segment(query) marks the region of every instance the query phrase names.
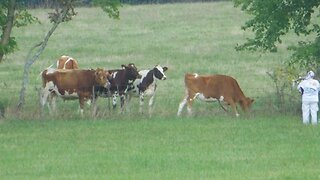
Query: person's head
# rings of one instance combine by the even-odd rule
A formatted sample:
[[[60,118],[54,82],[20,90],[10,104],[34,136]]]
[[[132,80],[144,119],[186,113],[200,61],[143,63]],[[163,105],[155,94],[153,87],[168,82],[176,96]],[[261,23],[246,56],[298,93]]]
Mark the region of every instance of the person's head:
[[[313,71],[309,71],[307,74],[306,78],[304,79],[310,79],[314,77],[315,75]]]

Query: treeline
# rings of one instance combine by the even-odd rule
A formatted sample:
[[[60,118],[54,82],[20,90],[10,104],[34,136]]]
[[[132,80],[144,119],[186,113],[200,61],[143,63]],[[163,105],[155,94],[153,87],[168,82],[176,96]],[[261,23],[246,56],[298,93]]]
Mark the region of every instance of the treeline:
[[[230,0],[121,0],[119,1],[123,4],[130,4],[134,5],[141,4],[155,4],[174,3],[193,2],[208,2],[227,1],[232,1]],[[56,3],[56,1],[50,0],[19,0],[23,5],[29,7],[29,8],[48,7],[55,7]],[[92,0],[77,0],[76,2],[77,6],[91,6],[92,4]]]

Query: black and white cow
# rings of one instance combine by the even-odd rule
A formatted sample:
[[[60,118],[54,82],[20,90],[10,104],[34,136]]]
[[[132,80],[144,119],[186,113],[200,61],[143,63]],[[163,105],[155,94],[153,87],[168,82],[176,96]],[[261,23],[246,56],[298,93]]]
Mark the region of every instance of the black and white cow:
[[[130,101],[132,96],[133,97],[139,97],[140,101],[139,112],[142,113],[142,109],[144,104],[144,101],[146,96],[150,97],[149,102],[149,115],[151,116],[153,104],[154,104],[154,100],[156,92],[157,84],[157,80],[166,80],[166,75],[163,73],[168,69],[167,67],[163,67],[159,65],[156,65],[153,69],[149,70],[143,70],[139,71],[140,76],[141,74],[141,79],[136,79],[133,83],[134,88],[129,90],[128,93],[128,101]]]
[[[111,84],[110,88],[106,88],[101,86],[96,86],[95,88],[95,92],[96,96],[107,97],[111,97],[113,98],[112,103],[114,109],[116,106],[117,100],[117,96],[120,96],[120,101],[122,110],[123,110],[125,99],[126,94],[128,90],[132,89],[133,87],[132,83],[138,78],[141,78],[136,67],[133,63],[131,63],[126,66],[127,65],[122,65],[122,69],[109,70],[107,71],[111,74],[111,78],[109,78],[109,80]]]

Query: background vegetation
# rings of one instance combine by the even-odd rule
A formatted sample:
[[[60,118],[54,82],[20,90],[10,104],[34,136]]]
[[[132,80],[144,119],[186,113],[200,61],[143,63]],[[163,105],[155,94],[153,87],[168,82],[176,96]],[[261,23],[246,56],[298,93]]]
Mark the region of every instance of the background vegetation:
[[[17,102],[25,56],[30,47],[41,39],[50,26],[46,9],[35,9],[30,12],[42,22],[14,30],[14,35],[19,42],[19,50],[7,57],[0,67],[0,101],[5,112],[5,118],[0,121],[0,178],[48,178],[59,179],[63,178],[86,179],[90,178],[103,179],[215,179],[246,179],[250,178],[275,179],[291,178],[304,179],[318,179],[320,174],[317,164],[319,162],[317,138],[319,134],[319,127],[304,127],[300,120],[300,97],[297,91],[293,88],[291,98],[287,100],[286,111],[278,111],[277,98],[273,82],[266,73],[279,66],[291,56],[284,47],[297,42],[295,36],[289,34],[280,46],[277,54],[270,53],[238,52],[234,49],[237,43],[244,42],[249,33],[243,32],[240,28],[248,17],[239,10],[234,8],[232,2],[220,2],[216,3],[194,3],[155,5],[125,6],[120,9],[121,13],[120,20],[111,20],[99,8],[78,8],[79,13],[71,22],[63,24],[55,31],[46,49],[31,71],[25,108],[20,114],[16,114],[15,109]],[[79,118],[77,101],[58,101],[59,115],[39,118],[38,99],[36,89],[41,86],[40,71],[54,63],[60,55],[70,55],[78,60],[81,68],[90,68],[103,67],[107,69],[119,68],[121,64],[135,63],[139,69],[151,68],[157,64],[168,66],[167,80],[159,83],[154,113],[152,118],[137,113],[138,99],[132,102],[130,111],[123,114],[108,110],[108,99],[99,99],[99,116],[93,120],[89,114],[84,118]],[[235,77],[246,95],[255,99],[251,115],[235,118],[232,113],[226,113],[216,104],[209,104],[198,102],[194,104],[194,116],[177,118],[176,111],[184,93],[183,77],[186,72],[196,72],[202,74],[222,73]]]
[[[232,1],[230,0],[121,0],[119,1],[123,4],[132,4],[130,5],[137,4],[152,4],[159,3],[157,4],[172,3],[177,3],[196,2],[209,2],[228,1]],[[26,5],[30,7],[50,7],[54,5],[54,4],[52,1],[48,0],[18,0],[24,3]],[[91,6],[94,0],[77,0],[77,4],[80,6]]]

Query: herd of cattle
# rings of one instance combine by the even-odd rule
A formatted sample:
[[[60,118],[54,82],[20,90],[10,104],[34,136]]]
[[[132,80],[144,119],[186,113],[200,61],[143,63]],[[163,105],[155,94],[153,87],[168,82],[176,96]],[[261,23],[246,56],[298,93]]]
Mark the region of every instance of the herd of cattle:
[[[140,103],[139,111],[142,112],[145,97],[149,97],[149,115],[151,115],[155,95],[157,87],[156,80],[165,80],[167,76],[163,73],[169,68],[157,65],[153,68],[148,70],[142,70],[138,71],[135,64],[131,63],[127,65],[122,65],[120,69],[107,70],[99,68],[95,69],[79,69],[78,63],[74,58],[67,56],[62,56],[58,59],[56,68],[50,67],[41,72],[42,80],[42,88],[40,97],[41,111],[42,113],[46,102],[50,113],[56,112],[56,97],[58,96],[65,100],[79,99],[80,112],[83,116],[84,104],[87,101],[92,102],[93,106],[93,114],[96,114],[96,99],[99,97],[112,97],[112,104],[115,109],[117,102],[117,97],[120,97],[120,106],[123,112],[126,103],[130,101],[132,97],[139,97]],[[244,95],[236,80],[230,76],[220,75],[213,75],[203,76],[196,74],[192,74],[186,73],[185,80],[186,94],[179,106],[177,115],[180,116],[184,106],[187,104],[188,113],[191,114],[192,103],[196,98],[207,102],[218,101],[223,109],[226,110],[223,104],[230,105],[238,117],[237,102],[246,113],[254,100],[249,98]]]

